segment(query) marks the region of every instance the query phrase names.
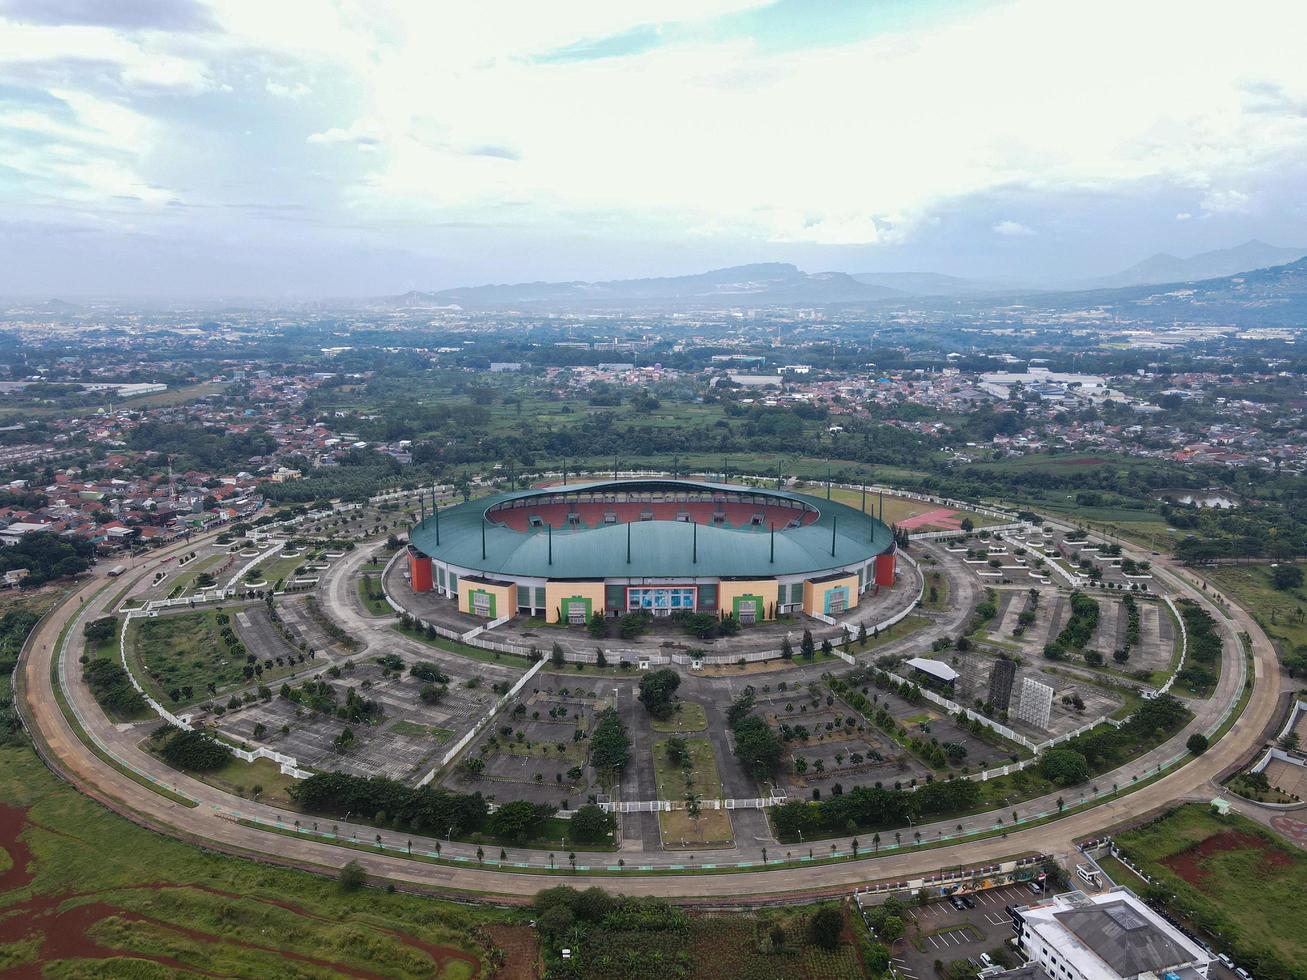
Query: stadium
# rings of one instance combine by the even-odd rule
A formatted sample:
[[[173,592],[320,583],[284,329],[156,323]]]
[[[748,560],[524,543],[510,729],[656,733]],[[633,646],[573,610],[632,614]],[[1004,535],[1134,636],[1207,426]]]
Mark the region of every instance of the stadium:
[[[806,494],[685,480],[652,479],[597,482],[504,493],[425,513],[410,533],[408,567],[411,589],[456,599],[461,612],[498,622],[517,614],[544,618],[547,622],[584,623],[597,613],[613,617],[640,610],[662,617],[682,613],[708,613],[747,624],[799,612],[828,621],[856,607],[864,594],[894,584],[896,572],[895,536],[885,523],[852,507]]]

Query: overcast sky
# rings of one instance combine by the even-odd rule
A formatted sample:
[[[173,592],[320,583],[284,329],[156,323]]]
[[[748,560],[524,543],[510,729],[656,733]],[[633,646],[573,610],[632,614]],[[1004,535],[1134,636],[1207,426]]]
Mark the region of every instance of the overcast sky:
[[[14,295],[326,296],[388,293],[487,282],[676,274],[751,261],[790,260],[811,271],[920,271],[1044,281],[1112,272],[1162,249],[1185,255],[1258,237],[1278,245],[1307,246],[1307,4],[1299,0],[1006,0],[354,0],[0,0],[0,293]]]

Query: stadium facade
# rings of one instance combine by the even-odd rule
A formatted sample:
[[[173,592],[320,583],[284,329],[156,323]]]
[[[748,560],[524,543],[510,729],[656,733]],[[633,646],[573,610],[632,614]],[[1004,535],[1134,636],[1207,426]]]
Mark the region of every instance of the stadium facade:
[[[833,618],[856,607],[863,596],[896,581],[894,533],[884,523],[850,506],[805,494],[685,480],[653,479],[599,482],[504,493],[425,513],[410,533],[408,569],[411,588],[456,599],[460,611],[495,621],[517,614],[543,617],[547,622],[581,623],[599,611],[613,617],[641,609],[659,617],[685,612],[732,616],[744,624],[796,612]]]

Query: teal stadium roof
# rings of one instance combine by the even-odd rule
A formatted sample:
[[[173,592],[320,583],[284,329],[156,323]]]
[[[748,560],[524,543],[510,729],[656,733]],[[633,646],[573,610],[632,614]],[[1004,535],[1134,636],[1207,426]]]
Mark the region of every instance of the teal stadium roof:
[[[438,545],[435,516],[429,515],[410,530],[410,541],[417,550],[443,562],[490,575],[561,579],[646,578],[756,578],[800,574],[807,575],[862,562],[893,548],[893,533],[884,523],[849,506],[807,494],[684,480],[622,480],[552,487],[497,494],[440,510]],[[771,560],[771,533],[767,527],[697,524],[697,557],[694,561],[696,530],[690,523],[672,520],[642,520],[598,526],[554,527],[552,534],[552,564],[548,529],[544,527],[515,530],[486,518],[487,512],[507,502],[561,494],[628,493],[643,491],[740,493],[800,503],[818,514],[815,521],[797,528],[775,529],[775,559]],[[485,559],[482,555],[482,525],[485,531]],[[627,562],[627,529],[630,533],[630,558]]]

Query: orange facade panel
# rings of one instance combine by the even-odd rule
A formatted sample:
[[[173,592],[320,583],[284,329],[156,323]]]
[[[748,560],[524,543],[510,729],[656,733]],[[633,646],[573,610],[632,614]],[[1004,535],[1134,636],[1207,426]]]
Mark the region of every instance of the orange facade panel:
[[[891,586],[895,583],[896,571],[896,553],[892,553],[878,555],[875,559],[875,585],[880,586]]]
[[[411,588],[416,592],[426,592],[433,590],[433,574],[431,558],[426,556],[410,548],[408,558]]]

